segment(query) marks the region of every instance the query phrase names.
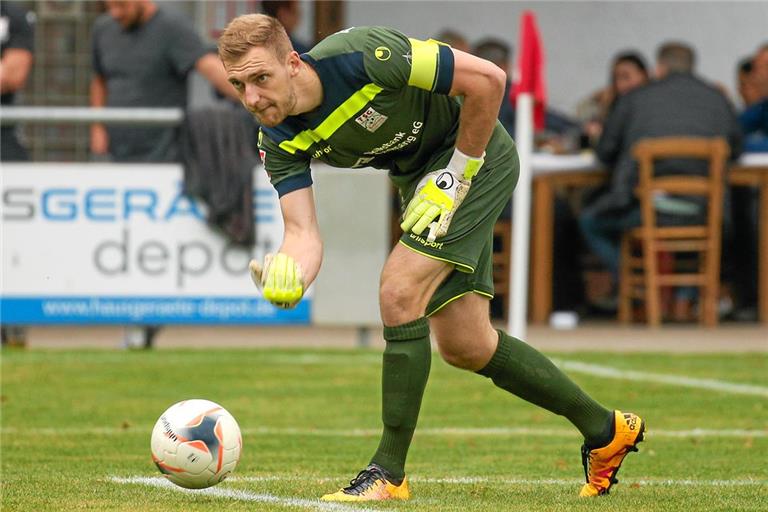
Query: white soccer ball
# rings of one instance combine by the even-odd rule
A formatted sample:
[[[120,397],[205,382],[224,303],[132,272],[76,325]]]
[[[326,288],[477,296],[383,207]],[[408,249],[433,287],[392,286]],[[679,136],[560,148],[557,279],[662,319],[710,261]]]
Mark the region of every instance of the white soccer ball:
[[[233,472],[240,458],[242,447],[242,441],[239,427],[233,416],[220,405],[204,399],[191,399],[174,404],[163,413],[155,424],[151,438],[151,451],[153,461],[166,478],[175,484],[185,488],[200,489],[216,485]]]

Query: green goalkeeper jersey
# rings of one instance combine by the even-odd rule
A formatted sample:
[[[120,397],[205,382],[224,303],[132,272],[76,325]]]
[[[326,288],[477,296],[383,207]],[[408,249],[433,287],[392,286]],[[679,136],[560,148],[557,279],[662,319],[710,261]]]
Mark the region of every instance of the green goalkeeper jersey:
[[[311,112],[288,117],[277,127],[262,127],[259,136],[260,153],[271,182],[281,196],[292,191],[311,186],[310,160],[317,159],[336,167],[348,168],[371,167],[388,170],[393,181],[403,192],[412,187],[436,159],[455,146],[461,105],[458,99],[448,96],[453,80],[454,59],[451,48],[434,40],[423,41],[409,38],[397,31],[382,27],[356,27],[331,35],[301,57],[317,72],[323,89],[323,103]],[[486,166],[514,152],[514,143],[498,122],[486,151]]]

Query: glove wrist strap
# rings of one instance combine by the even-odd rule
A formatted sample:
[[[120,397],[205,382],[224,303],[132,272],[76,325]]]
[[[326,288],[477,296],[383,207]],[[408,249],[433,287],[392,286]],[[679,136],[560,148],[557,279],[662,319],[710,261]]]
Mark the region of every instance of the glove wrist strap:
[[[484,162],[485,151],[481,157],[472,157],[465,154],[456,148],[447,166],[447,168],[462,175],[465,180],[470,180],[478,173]]]

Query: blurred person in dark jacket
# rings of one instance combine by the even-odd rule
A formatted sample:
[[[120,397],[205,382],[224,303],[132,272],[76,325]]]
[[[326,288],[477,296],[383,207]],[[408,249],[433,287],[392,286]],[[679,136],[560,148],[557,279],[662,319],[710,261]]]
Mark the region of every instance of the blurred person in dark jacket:
[[[759,198],[758,191],[752,187],[732,187],[731,215],[733,228],[728,237],[724,237],[723,258],[723,272],[725,276],[725,290],[731,301],[733,308],[731,315],[734,320],[751,321],[757,319],[758,283],[757,271]],[[739,117],[739,122],[744,132],[744,152],[768,152],[768,97],[764,97],[764,88],[760,82],[760,70],[755,70],[755,63],[768,67],[768,44],[762,53],[748,56],[740,61],[737,71],[738,89],[744,108]]]
[[[739,120],[745,135],[745,151],[752,152],[768,152],[768,43],[761,47],[752,59],[750,72],[745,78],[746,93],[750,95],[745,101],[745,110],[739,115]],[[748,99],[752,101],[747,103]]]
[[[33,60],[34,34],[33,24],[34,14],[23,9],[17,3],[4,1],[0,5],[0,79],[1,87],[0,102],[3,106],[14,104],[16,93],[22,90],[31,72]],[[26,149],[22,146],[17,137],[14,125],[4,125],[0,130],[0,138],[2,146],[0,150],[0,160],[5,161],[25,161],[29,159]]]
[[[591,203],[582,210],[579,221],[584,238],[591,249],[609,269],[617,284],[620,256],[619,243],[622,233],[641,224],[639,204],[634,192],[638,179],[637,165],[631,153],[634,144],[644,138],[671,136],[711,137],[722,136],[729,141],[733,159],[741,153],[742,139],[734,109],[720,90],[694,75],[694,50],[685,44],[673,42],[662,45],[657,54],[656,81],[638,88],[619,98],[607,119],[596,150],[598,159],[610,169],[609,186]],[[686,224],[694,220],[700,221],[704,213],[702,205],[693,199],[682,199],[656,205],[662,222]],[[697,161],[673,162],[659,161],[656,166],[657,175],[672,170],[676,173],[701,175],[707,172],[706,162]]]
[[[639,87],[647,84],[650,78],[644,57],[638,52],[632,50],[619,53],[613,59],[610,72],[610,82],[608,86],[593,93],[577,107],[578,115],[584,122],[584,132],[592,143],[596,144],[602,132],[604,122],[618,98]]]
[[[22,90],[32,70],[34,41],[34,14],[23,9],[17,3],[4,1],[0,5],[0,84],[1,88],[0,105],[13,105],[17,92]],[[18,140],[15,125],[4,125],[0,130],[0,158],[3,162],[16,161],[25,161],[29,159],[27,151]],[[26,342],[26,332],[23,327],[3,325],[0,329],[0,336],[3,345],[7,344],[23,346]]]
[[[745,57],[738,63],[737,72],[737,83],[738,93],[744,107],[744,109],[758,102],[761,98],[761,93],[752,72],[753,68],[753,62],[754,56],[750,55]]]

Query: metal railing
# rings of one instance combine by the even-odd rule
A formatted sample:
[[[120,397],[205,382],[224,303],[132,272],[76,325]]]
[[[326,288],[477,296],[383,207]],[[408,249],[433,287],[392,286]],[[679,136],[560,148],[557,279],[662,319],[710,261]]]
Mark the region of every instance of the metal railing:
[[[171,126],[180,124],[184,118],[184,111],[180,108],[128,108],[106,107],[101,108],[87,107],[51,107],[5,106],[0,109],[0,124],[7,125],[30,122],[37,123],[58,123],[63,122],[77,124],[103,123],[108,124],[160,125]]]

